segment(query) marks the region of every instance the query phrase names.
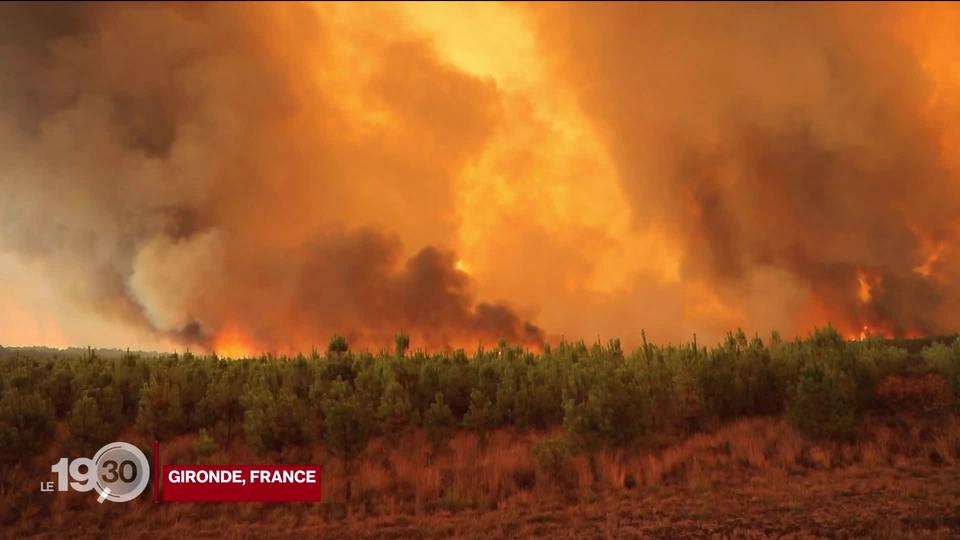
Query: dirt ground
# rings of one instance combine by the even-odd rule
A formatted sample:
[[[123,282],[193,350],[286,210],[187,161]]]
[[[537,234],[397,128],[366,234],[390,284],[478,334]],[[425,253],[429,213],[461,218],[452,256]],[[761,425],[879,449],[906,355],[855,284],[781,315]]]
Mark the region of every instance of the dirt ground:
[[[157,508],[144,503],[132,516],[110,512],[114,517],[74,528],[67,519],[63,526],[40,527],[32,533],[47,538],[70,536],[91,537],[116,536],[162,538],[226,537],[240,538],[654,538],[960,538],[960,466],[942,466],[921,460],[888,467],[853,466],[831,471],[803,471],[796,474],[729,474],[718,480],[686,481],[671,485],[645,486],[612,495],[579,495],[579,500],[519,501],[509,507],[488,511],[437,512],[421,515],[374,516],[370,515],[322,516],[315,505],[168,505]],[[7,532],[22,537],[31,532],[20,528]]]
[[[536,508],[513,508],[495,512],[454,514],[423,519],[399,518],[367,523],[347,523],[322,529],[324,538],[725,538],[901,538],[905,537],[960,538],[960,469],[918,466],[881,471],[854,468],[835,472],[816,472],[792,478],[742,478],[707,486],[688,485],[647,488],[613,499],[585,501],[573,505]]]

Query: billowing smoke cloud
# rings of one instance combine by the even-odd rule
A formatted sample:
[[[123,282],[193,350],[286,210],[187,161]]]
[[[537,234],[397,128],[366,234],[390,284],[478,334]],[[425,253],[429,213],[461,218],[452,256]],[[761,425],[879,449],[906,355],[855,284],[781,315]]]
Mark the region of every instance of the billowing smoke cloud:
[[[395,30],[387,37],[341,23],[334,8],[324,17],[313,6],[131,5],[3,5],[0,14],[0,247],[43,265],[65,292],[102,313],[144,326],[188,344],[217,347],[220,333],[229,328],[257,349],[300,350],[323,344],[333,332],[346,333],[360,347],[389,346],[394,332],[404,330],[421,340],[414,346],[446,347],[507,339],[531,345],[543,342],[542,332],[505,304],[478,302],[470,277],[456,269],[453,242],[452,182],[489,135],[500,114],[496,86],[440,62],[429,44],[388,19],[378,22]]]
[[[344,320],[355,333],[369,331],[374,339],[389,336],[398,327],[412,330],[417,341],[436,348],[452,343],[462,342],[465,336],[475,337],[484,343],[493,343],[500,337],[508,337],[523,343],[539,343],[543,340],[542,332],[535,326],[520,319],[503,304],[472,303],[468,295],[468,275],[455,269],[454,255],[428,246],[398,266],[401,251],[399,241],[371,230],[360,230],[344,234],[335,234],[318,240],[301,270],[299,291],[315,301],[294,303],[295,319],[324,322],[327,326]]]
[[[956,309],[960,294],[955,277],[960,263],[951,250],[960,220],[960,182],[942,143],[952,125],[941,99],[957,89],[937,84],[916,44],[923,33],[906,25],[920,14],[908,8],[823,5],[648,5],[554,6],[537,12],[545,50],[553,51],[557,71],[575,87],[585,111],[596,121],[614,160],[637,227],[665,223],[684,252],[683,272],[687,279],[704,279],[728,303],[738,305],[759,293],[781,302],[783,291],[808,290],[811,300],[795,326],[808,326],[831,319],[849,333],[866,325],[875,331],[896,334],[954,332],[960,320]],[[779,278],[759,291],[749,289],[758,274],[779,271]],[[954,9],[924,15],[956,22]]]
[[[416,346],[440,348],[506,339],[529,344],[559,338],[622,337],[627,347],[639,343],[641,330],[657,340],[716,339],[731,328],[799,334],[830,320],[849,335],[951,332],[959,328],[960,132],[950,120],[960,113],[960,77],[956,73],[958,12],[956,6],[543,4],[462,4],[434,6],[404,4],[2,5],[0,13],[0,254],[42,271],[63,299],[175,342],[217,348],[308,350],[338,331],[363,348],[388,347],[396,330],[410,332]],[[45,320],[24,305],[3,310]],[[69,338],[72,324],[50,324]]]

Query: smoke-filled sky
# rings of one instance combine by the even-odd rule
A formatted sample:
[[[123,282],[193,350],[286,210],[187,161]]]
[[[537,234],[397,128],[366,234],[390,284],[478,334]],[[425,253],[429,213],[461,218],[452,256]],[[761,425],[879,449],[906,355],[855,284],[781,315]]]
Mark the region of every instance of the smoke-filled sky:
[[[730,329],[798,335],[829,321],[853,338],[865,331],[892,336],[948,332],[960,329],[960,127],[960,7],[955,5],[641,4],[116,4],[0,5],[0,343],[217,350],[223,353],[307,350],[341,332],[359,349],[389,348],[398,329],[410,333],[414,346],[435,349],[493,343],[500,337],[534,347],[546,341],[619,337],[630,347],[645,334],[659,341],[715,340]]]

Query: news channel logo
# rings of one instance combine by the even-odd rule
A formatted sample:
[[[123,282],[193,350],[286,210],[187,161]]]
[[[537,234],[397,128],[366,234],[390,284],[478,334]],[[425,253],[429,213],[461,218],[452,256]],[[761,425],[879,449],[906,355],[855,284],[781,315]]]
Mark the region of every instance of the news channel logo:
[[[127,502],[136,498],[145,490],[150,478],[150,465],[145,455],[137,446],[124,442],[112,442],[101,447],[92,458],[79,458],[71,460],[65,456],[51,466],[51,472],[57,475],[55,491],[66,491],[73,490],[82,492],[95,491],[98,495],[97,501]],[[50,492],[54,491],[54,482],[41,483],[41,491]]]

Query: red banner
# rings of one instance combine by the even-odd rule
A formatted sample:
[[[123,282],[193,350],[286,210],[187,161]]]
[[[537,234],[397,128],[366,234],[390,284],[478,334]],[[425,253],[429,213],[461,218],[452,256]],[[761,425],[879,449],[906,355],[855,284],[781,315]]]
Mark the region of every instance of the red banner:
[[[163,467],[162,502],[319,502],[321,498],[321,468],[317,465],[168,465]]]

